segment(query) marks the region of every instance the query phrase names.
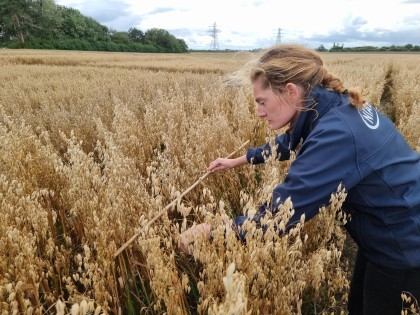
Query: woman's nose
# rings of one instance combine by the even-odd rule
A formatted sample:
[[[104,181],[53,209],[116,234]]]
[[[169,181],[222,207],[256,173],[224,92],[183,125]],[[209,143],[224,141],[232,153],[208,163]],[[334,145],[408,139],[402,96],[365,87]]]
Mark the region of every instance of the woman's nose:
[[[257,109],[257,113],[258,117],[264,117],[266,116],[266,112],[261,108],[258,106]]]

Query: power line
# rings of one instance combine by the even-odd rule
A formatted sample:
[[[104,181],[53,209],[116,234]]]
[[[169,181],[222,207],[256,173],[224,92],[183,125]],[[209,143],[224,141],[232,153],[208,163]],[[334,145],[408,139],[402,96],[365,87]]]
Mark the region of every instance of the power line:
[[[219,50],[218,35],[216,35],[220,32],[219,28],[218,30],[215,22],[210,27],[209,33],[212,38],[211,46],[211,50],[215,50],[213,51]]]

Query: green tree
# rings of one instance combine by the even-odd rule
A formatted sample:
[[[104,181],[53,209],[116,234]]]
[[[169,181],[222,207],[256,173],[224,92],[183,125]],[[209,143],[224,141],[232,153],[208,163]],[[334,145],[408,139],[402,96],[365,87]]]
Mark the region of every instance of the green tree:
[[[11,47],[17,47],[16,42],[21,48],[64,49],[101,50],[162,52],[185,52],[189,49],[184,41],[176,38],[167,31],[162,29],[151,29],[145,33],[137,28],[130,28],[129,32],[122,32],[109,29],[92,18],[84,16],[79,10],[55,4],[55,0],[0,0],[0,40],[2,44]]]
[[[5,37],[4,30],[4,25],[0,23],[0,40],[3,41],[4,41]]]
[[[60,26],[63,22],[63,18],[60,12],[60,8],[56,5],[54,0],[41,0],[39,4],[38,25],[38,31],[35,35],[41,38],[48,38],[50,39],[59,38],[63,35],[60,30]]]
[[[184,52],[187,50],[187,46],[184,41],[176,38],[172,35],[166,30],[162,29],[153,28],[146,31],[145,36],[145,43],[157,46],[163,48],[163,52]]]
[[[136,42],[143,43],[144,45],[145,40],[145,36],[144,32],[136,28],[130,28],[128,31],[128,35],[131,41]]]
[[[333,45],[332,49],[331,47],[329,51],[333,52],[342,51],[344,50],[344,44],[341,45],[341,47],[338,43],[337,45],[334,41]]]
[[[179,52],[187,52],[188,50],[188,46],[184,40],[182,39],[177,39],[178,42]]]
[[[411,44],[406,44],[404,47],[405,49],[409,51],[413,49],[413,45]]]
[[[3,30],[4,36],[9,37],[18,37],[21,47],[23,47],[25,43],[25,38],[35,26],[34,22],[34,18],[38,12],[40,0],[36,1],[28,0],[0,0],[0,24],[3,25]]]
[[[128,33],[127,32],[123,32],[115,31],[117,32],[113,32],[111,36],[111,40],[116,43],[121,44],[127,44],[131,41]]]
[[[325,52],[328,50],[324,47],[325,46],[321,44],[316,50],[319,52]]]
[[[108,40],[108,28],[100,24],[96,21],[90,17],[86,17],[79,12],[81,11],[71,8],[67,8],[63,6],[58,6],[60,7],[59,11],[63,22],[59,25],[60,33],[69,38],[85,39],[98,40]]]

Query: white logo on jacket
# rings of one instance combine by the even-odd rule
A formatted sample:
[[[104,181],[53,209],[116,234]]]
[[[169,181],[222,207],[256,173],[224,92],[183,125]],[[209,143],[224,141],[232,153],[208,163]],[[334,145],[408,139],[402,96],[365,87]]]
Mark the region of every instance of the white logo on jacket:
[[[366,104],[362,109],[358,110],[359,113],[363,121],[368,128],[373,129],[377,129],[379,126],[379,117],[377,112],[373,107],[371,104],[367,103]]]

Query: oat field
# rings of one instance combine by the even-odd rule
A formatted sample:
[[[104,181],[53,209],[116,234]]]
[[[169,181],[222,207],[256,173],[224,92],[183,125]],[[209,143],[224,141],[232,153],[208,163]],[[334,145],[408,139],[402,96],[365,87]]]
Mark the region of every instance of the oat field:
[[[181,199],[183,192],[205,174],[208,163],[219,156],[226,156],[249,140],[252,147],[272,140],[275,135],[264,121],[258,120],[249,87],[234,87],[223,84],[223,77],[257,56],[250,53],[139,54],[15,50],[2,50],[0,56],[0,314],[345,314],[351,259],[346,252],[349,241],[342,225],[345,220],[339,210],[346,193],[338,187],[328,206],[320,209],[320,214],[308,223],[301,223],[286,236],[279,238],[273,230],[274,224],[289,217],[294,209],[290,201],[278,216],[265,218],[269,228],[264,236],[257,229],[245,244],[238,241],[229,227],[233,216],[245,213],[253,213],[283,179],[291,163],[268,160],[265,165],[248,166],[208,176]],[[324,53],[323,57],[327,68],[342,79],[347,87],[360,86],[368,90],[370,102],[391,118],[413,148],[420,152],[420,54],[344,54]],[[212,241],[197,237],[191,257],[182,253],[177,246],[179,234],[190,226],[207,221],[216,227]],[[152,224],[145,226],[175,199],[175,203]],[[118,255],[114,255],[133,235],[136,239]]]

